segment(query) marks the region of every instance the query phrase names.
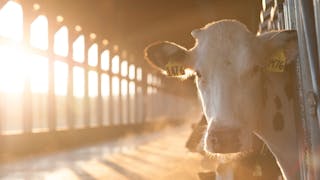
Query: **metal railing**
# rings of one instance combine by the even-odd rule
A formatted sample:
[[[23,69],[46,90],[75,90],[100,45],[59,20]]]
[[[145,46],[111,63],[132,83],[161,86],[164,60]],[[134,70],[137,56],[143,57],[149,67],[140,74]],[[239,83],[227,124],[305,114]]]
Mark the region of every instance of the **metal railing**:
[[[270,18],[266,16],[265,8],[261,12],[261,22],[259,30],[262,32],[274,29],[296,29],[298,34],[299,50],[299,57],[297,65],[297,71],[299,91],[300,106],[297,110],[301,115],[301,122],[297,123],[299,141],[300,163],[300,179],[319,179],[320,175],[319,166],[317,162],[319,158],[320,134],[319,124],[320,121],[319,116],[320,112],[319,99],[319,57],[320,53],[319,44],[320,35],[319,20],[320,22],[319,14],[320,10],[319,1],[305,0],[307,1],[291,0],[282,1],[276,0],[267,0],[262,2],[264,7],[272,9],[271,12]],[[268,25],[264,25],[266,21]]]
[[[88,32],[79,25],[70,25],[64,21],[63,17],[48,13],[38,4],[31,4],[24,1],[18,2],[11,0],[0,3],[0,11],[6,11],[10,14],[0,13],[0,27],[5,27],[14,22],[3,20],[16,16],[21,16],[21,37],[18,41],[0,34],[0,64],[13,63],[12,69],[7,69],[10,74],[0,73],[0,139],[2,144],[7,137],[6,143],[11,144],[10,137],[24,136],[41,137],[45,134],[56,133],[61,134],[70,132],[84,134],[88,131],[93,132],[97,129],[107,129],[121,127],[135,128],[159,121],[171,119],[172,120],[182,119],[188,117],[187,108],[192,107],[191,101],[185,98],[173,95],[167,92],[161,81],[161,77],[145,70],[143,64],[139,64],[132,55],[93,33]],[[12,85],[10,77],[18,69],[27,69],[28,73],[22,74],[23,84],[18,93],[13,90],[3,90]],[[66,39],[60,45],[69,50],[63,55],[56,52],[56,37],[59,30],[66,32]],[[24,56],[16,62],[11,59],[14,54],[22,53],[16,49],[6,57],[1,56],[6,49],[2,47],[22,48],[23,52],[27,52],[28,56]],[[38,47],[32,44],[32,36],[48,39],[45,47]],[[37,29],[38,34],[32,31],[32,26],[40,15],[45,25]],[[80,36],[82,42],[80,50],[75,45]],[[83,59],[76,57],[77,50],[82,52]],[[8,11],[4,9],[12,5],[17,9]],[[34,88],[40,88],[39,92]]]

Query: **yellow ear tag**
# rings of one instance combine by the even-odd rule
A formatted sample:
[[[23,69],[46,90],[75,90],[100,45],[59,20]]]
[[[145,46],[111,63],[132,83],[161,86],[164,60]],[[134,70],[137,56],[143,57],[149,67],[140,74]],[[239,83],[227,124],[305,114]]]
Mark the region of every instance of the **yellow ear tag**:
[[[174,62],[170,61],[165,65],[165,69],[166,71],[168,76],[181,76],[185,74],[184,69],[186,69],[182,66],[181,65],[181,64]]]
[[[284,72],[285,67],[286,63],[286,57],[283,50],[280,50],[276,52],[272,57],[270,62],[267,66],[267,71],[272,72]]]

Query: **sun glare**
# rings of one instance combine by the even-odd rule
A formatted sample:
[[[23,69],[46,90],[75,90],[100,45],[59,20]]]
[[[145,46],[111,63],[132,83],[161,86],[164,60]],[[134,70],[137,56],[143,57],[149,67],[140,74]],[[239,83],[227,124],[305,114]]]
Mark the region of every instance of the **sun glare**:
[[[30,78],[31,91],[34,93],[47,93],[48,89],[48,58],[41,56],[33,54],[29,56],[30,58],[31,59],[27,60],[28,64],[27,68],[30,72],[27,73],[30,75],[26,76]]]
[[[89,97],[97,97],[98,95],[98,76],[97,72],[93,71],[89,71],[88,77],[89,81],[89,90],[88,88]]]
[[[25,61],[24,62],[25,56],[25,52],[22,47],[17,44],[13,44],[9,45],[0,45],[0,91],[8,92],[13,93],[18,93],[22,92],[24,87],[25,73],[24,65]],[[22,40],[23,31],[22,26],[23,28],[23,14],[21,5],[12,1],[8,1],[3,7],[0,11],[0,36],[11,39],[17,43]]]
[[[0,32],[0,36],[6,37],[14,40],[18,42],[22,40],[23,34],[23,13],[21,5],[13,1],[8,1],[3,7],[0,11],[0,27],[1,25]]]
[[[66,26],[63,26],[55,33],[54,38],[54,53],[61,56],[66,57],[68,54],[69,49],[68,36],[68,28]]]
[[[48,21],[46,17],[42,15],[40,15],[32,22],[31,26],[30,43],[33,47],[38,48],[42,50],[47,50],[48,48]]]
[[[84,97],[84,84],[85,86],[84,79],[84,69],[80,67],[74,67],[73,70],[73,83],[75,84],[73,84],[75,88],[73,90],[73,95],[76,97]]]
[[[125,77],[128,75],[128,62],[124,60],[123,62],[122,60],[121,67],[121,74],[124,78]]]
[[[117,77],[112,77],[112,95],[115,96],[119,96],[119,87],[120,83],[119,82],[119,78]]]
[[[5,46],[1,45],[0,48],[0,91],[6,92],[9,93],[20,93],[23,91],[24,87],[25,77],[26,73],[25,66],[27,64],[25,60],[25,54],[23,50],[21,48],[12,46]]]
[[[49,61],[48,57],[38,55],[26,50],[27,49],[22,42],[23,38],[23,11],[21,5],[14,1],[8,1],[0,10],[0,37],[6,38],[15,42],[8,44],[4,43],[0,44],[0,91],[8,93],[22,93],[28,84],[32,93],[48,93],[49,76]],[[112,73],[117,74],[124,78],[128,76],[131,81],[137,78],[140,82],[142,78],[142,70],[138,68],[136,73],[136,68],[134,64],[129,65],[128,61],[120,59],[119,55],[115,55],[110,60],[110,51],[106,49],[99,55],[98,49],[98,44],[94,43],[88,50],[88,65],[94,67],[98,67],[98,61],[100,55],[101,61],[100,68],[105,71],[111,70]],[[98,97],[98,73],[94,71],[90,71],[86,74],[83,67],[77,66],[72,68],[73,78],[73,95],[76,97],[84,97],[84,91],[85,87],[84,76],[88,75],[89,97]],[[131,95],[135,93],[135,86],[134,82],[130,82],[121,78],[110,76],[106,74],[101,74],[101,92],[102,96],[118,96],[120,93],[124,95],[130,94]],[[43,15],[39,15],[34,19],[30,25],[30,34],[29,45],[34,48],[46,51],[49,47],[48,42],[48,21],[47,17]],[[54,59],[54,82],[55,86],[54,93],[58,96],[66,96],[68,91],[68,87],[69,65],[59,59]],[[62,26],[54,35],[53,50],[54,54],[59,56],[66,57],[69,55],[69,30],[66,26]],[[85,60],[85,35],[80,35],[72,44],[72,60],[83,64]],[[110,80],[112,84],[112,89],[110,89]]]
[[[110,95],[110,79],[108,74],[102,74],[101,77],[101,95],[104,97],[106,97]]]
[[[127,94],[128,88],[128,84],[127,80],[123,79],[122,81],[121,79],[121,92],[122,96],[126,96]]]
[[[89,48],[88,53],[88,64],[91,66],[97,66],[98,62],[98,46],[96,43],[94,44]]]
[[[115,74],[119,73],[119,62],[120,64],[119,60],[119,56],[117,55],[113,57],[112,60],[112,73],[116,73]]]
[[[73,46],[73,60],[77,62],[83,63],[85,58],[84,55],[84,51],[85,45],[84,47],[85,40],[83,35],[81,35],[74,41]]]
[[[54,64],[54,75],[55,91],[55,95],[65,96],[67,95],[68,77],[68,65],[65,63],[57,61],[55,61]]]
[[[135,64],[134,66],[133,64],[129,66],[129,77],[132,81],[135,77]]]
[[[101,55],[101,68],[104,70],[109,70],[109,63],[110,59],[109,61],[110,57],[109,58],[110,54],[109,50],[104,50]]]

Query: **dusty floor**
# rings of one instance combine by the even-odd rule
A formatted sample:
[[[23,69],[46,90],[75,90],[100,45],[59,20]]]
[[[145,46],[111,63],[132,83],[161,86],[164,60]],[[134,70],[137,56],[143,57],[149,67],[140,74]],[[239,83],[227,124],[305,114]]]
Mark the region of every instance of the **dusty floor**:
[[[190,180],[197,179],[197,173],[201,168],[201,156],[193,153],[189,153],[184,146],[191,130],[189,126],[175,128],[168,128],[159,132],[137,137],[129,137],[120,140],[83,148],[75,150],[53,154],[45,156],[29,158],[22,161],[0,166],[0,179],[47,179],[60,180],[95,179],[118,180],[127,179],[138,180],[142,179],[163,180]]]

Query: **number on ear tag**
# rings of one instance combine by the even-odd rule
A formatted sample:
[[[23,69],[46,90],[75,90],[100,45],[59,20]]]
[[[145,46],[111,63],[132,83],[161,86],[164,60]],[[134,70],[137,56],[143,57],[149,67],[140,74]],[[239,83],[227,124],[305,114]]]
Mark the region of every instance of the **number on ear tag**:
[[[276,52],[272,57],[270,62],[267,67],[267,71],[272,72],[284,72],[285,67],[286,63],[286,57],[283,50],[280,50]]]
[[[165,69],[166,71],[168,76],[180,76],[185,75],[185,71],[183,70],[186,69],[182,66],[181,65],[181,64],[170,61],[165,65]]]

